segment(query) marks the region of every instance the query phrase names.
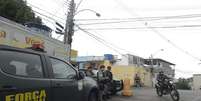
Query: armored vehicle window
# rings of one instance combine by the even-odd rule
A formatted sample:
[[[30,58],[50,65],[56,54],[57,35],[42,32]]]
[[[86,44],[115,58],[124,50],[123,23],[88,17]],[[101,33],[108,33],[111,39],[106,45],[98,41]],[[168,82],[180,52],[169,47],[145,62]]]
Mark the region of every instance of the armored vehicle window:
[[[39,55],[23,53],[19,52],[9,51],[0,51],[0,62],[1,60],[0,65],[1,69],[6,73],[14,75],[22,76],[27,77],[39,78],[43,77],[42,66],[41,59]]]
[[[53,68],[54,78],[65,79],[75,79],[76,75],[76,73],[74,69],[70,66],[64,62],[56,59],[51,58],[52,68]]]

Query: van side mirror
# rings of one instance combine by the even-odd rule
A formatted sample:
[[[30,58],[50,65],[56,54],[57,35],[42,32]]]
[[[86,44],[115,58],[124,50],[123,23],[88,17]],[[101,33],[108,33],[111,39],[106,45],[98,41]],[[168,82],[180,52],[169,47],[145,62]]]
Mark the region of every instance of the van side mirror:
[[[85,78],[85,74],[83,72],[79,71],[78,74],[78,79],[80,80]]]

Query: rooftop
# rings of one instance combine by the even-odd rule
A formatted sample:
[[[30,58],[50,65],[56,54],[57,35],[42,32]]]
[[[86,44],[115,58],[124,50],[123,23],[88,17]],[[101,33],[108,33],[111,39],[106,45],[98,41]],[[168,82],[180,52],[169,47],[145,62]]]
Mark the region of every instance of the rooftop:
[[[175,64],[170,62],[159,58],[154,58],[156,59],[145,59],[145,61],[151,61],[151,60],[155,61],[159,61],[167,63],[171,65],[177,65]]]

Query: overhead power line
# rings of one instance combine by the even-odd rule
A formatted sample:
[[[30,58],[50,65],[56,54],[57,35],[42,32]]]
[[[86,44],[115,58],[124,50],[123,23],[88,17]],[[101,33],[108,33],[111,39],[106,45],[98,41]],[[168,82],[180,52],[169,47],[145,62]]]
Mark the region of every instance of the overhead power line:
[[[112,21],[108,22],[102,22],[88,23],[78,23],[78,25],[94,25],[107,24],[114,24],[121,23],[130,22],[128,23],[134,22],[138,22],[136,21],[115,21],[111,22]]]
[[[149,29],[146,27],[114,27],[110,28],[106,27],[108,28],[83,28],[86,30],[129,30],[144,29]],[[157,29],[162,29],[177,28],[188,28],[197,27],[201,27],[201,25],[180,25],[178,26],[160,26],[150,27],[148,28]]]
[[[125,23],[123,24],[128,23],[130,23],[142,21],[144,22],[145,21],[155,21],[160,19],[150,19],[148,20],[132,20],[118,21],[107,21],[99,22],[85,23],[79,23],[77,22],[78,25],[87,25],[85,26],[94,25],[105,25],[108,24],[106,25],[111,24],[120,24]],[[174,19],[173,21],[175,21]]]
[[[120,51],[107,44],[105,43],[107,42],[102,39],[96,36],[90,32],[82,28],[77,25],[75,25],[75,26],[86,34],[93,38],[105,46],[116,52],[121,55],[123,55]]]
[[[64,24],[65,24],[65,23],[57,20],[53,18],[41,13],[37,11],[33,10],[34,12],[42,16],[54,21],[57,22]]]
[[[55,3],[59,6],[65,3],[63,0],[50,0]],[[69,0],[67,0],[67,1],[68,1]]]
[[[80,0],[79,3],[78,3],[76,8],[75,11],[78,11],[79,8],[83,1],[84,0]]]
[[[134,53],[125,49],[118,46],[112,43],[107,41],[108,40],[104,40],[104,38],[101,38],[96,35],[93,35],[98,38],[104,42],[117,49],[123,51],[127,53],[133,54],[137,54],[135,53]],[[97,32],[94,33],[99,34]]]
[[[56,18],[61,19],[59,20],[64,20],[65,22],[65,19],[61,17],[56,16],[56,15],[49,12],[38,7],[32,4],[28,3],[26,3],[32,7],[42,11],[50,15],[55,17]]]
[[[166,41],[174,47],[185,54],[195,59],[196,60],[200,61],[200,58],[197,57],[187,51],[180,47],[172,41],[167,38],[162,34],[158,31],[152,28],[149,28],[154,32],[160,37]]]
[[[187,51],[180,47],[172,41],[167,38],[157,30],[156,29],[151,27],[152,26],[145,25],[145,27],[146,27],[155,33],[164,40],[177,49],[183,53],[191,57],[196,60],[200,61],[200,58],[197,57]],[[137,14],[133,14],[135,13],[122,2],[118,0],[113,0],[116,2],[121,6],[125,9],[123,10],[125,10],[133,15],[138,16],[140,15]],[[188,16],[190,15],[185,15]],[[190,16],[192,16],[191,14]],[[144,26],[144,23],[143,24]]]
[[[128,18],[113,18],[99,19],[75,19],[75,21],[80,21],[78,22],[83,21],[117,21],[115,20],[122,21],[129,21],[133,20],[138,21],[145,21],[160,20],[175,19],[179,19],[190,18],[194,18],[201,17],[201,14],[187,14],[185,15],[168,16],[163,16],[149,17],[142,17]]]

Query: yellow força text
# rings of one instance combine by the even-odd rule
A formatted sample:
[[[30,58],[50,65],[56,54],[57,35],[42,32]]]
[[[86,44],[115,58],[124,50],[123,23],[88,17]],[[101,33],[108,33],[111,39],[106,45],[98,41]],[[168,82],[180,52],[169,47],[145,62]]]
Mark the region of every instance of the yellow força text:
[[[6,38],[6,32],[4,31],[0,31],[0,38]]]
[[[22,93],[18,93],[14,95],[8,95],[5,97],[5,101],[46,101],[46,97],[47,97],[45,90],[42,90],[38,91],[28,92]]]

